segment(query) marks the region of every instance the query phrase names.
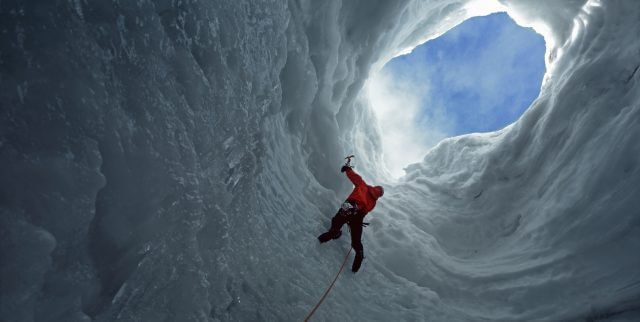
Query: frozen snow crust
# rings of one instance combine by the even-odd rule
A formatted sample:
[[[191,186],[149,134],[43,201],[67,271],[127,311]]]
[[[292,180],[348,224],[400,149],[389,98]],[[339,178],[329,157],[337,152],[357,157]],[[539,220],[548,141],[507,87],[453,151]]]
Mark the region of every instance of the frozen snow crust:
[[[325,229],[349,187],[338,171],[345,153],[357,153],[357,168],[370,183],[384,184],[386,193],[370,217],[372,225],[364,231],[365,261],[359,274],[345,273],[314,318],[318,321],[636,320],[640,319],[640,71],[640,3],[633,1],[502,1],[516,22],[533,26],[547,39],[547,74],[540,96],[518,122],[500,132],[447,139],[428,153],[422,163],[410,165],[404,178],[394,182],[383,168],[376,120],[361,90],[367,78],[393,56],[443,32],[473,15],[488,14],[467,1],[77,1],[3,1],[0,5],[0,97],[2,104],[0,133],[0,321],[300,321],[317,301],[349,248],[348,237],[322,246],[314,238]]]

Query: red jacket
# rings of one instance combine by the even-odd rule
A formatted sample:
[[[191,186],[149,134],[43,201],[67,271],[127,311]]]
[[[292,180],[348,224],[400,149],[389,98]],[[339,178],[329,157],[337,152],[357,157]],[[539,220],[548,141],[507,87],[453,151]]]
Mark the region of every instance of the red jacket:
[[[349,167],[345,172],[350,181],[355,185],[354,189],[347,199],[347,200],[351,200],[356,202],[360,210],[365,214],[371,211],[375,207],[377,199],[383,195],[383,188],[380,186],[371,186],[367,185],[363,179],[354,171]]]

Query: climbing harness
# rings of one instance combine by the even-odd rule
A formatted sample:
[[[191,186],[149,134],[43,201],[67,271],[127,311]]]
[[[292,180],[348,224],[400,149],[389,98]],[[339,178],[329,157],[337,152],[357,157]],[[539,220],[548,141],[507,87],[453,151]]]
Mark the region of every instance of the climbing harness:
[[[343,269],[351,252],[352,248],[350,248],[338,272],[330,285],[324,293],[320,300],[311,311],[307,316],[304,321],[307,322],[319,307],[322,303],[332,288]]]
[[[357,212],[357,205],[355,205],[350,201],[345,201],[341,206],[341,208],[343,211],[351,213],[352,212]]]
[[[350,201],[345,201],[341,206],[341,210],[338,214],[347,218],[347,223],[351,225],[351,219],[352,219],[356,216],[358,216],[358,212],[359,210],[357,204],[355,204]],[[362,227],[367,227],[371,223],[365,222],[361,222]]]

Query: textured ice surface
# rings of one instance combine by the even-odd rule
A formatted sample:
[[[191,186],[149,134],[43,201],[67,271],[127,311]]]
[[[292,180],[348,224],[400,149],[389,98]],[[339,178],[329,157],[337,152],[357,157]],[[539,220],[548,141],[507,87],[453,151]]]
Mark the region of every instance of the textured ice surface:
[[[421,163],[410,165],[404,178],[395,182],[383,171],[377,123],[361,89],[366,79],[392,57],[442,33],[471,16],[490,12],[477,9],[477,1],[75,1],[3,1],[0,5],[0,321],[290,321],[301,320],[320,297],[350,246],[346,238],[321,246],[314,237],[323,231],[350,186],[337,170],[345,153],[354,153],[365,180],[386,185],[386,194],[370,217],[372,225],[364,231],[365,260],[360,273],[343,275],[316,315],[317,320],[390,321],[640,319],[640,159],[640,19],[640,4],[634,1],[501,1],[510,15],[520,24],[533,26],[547,39],[547,73],[540,96],[517,122],[499,132],[446,139],[429,152]]]

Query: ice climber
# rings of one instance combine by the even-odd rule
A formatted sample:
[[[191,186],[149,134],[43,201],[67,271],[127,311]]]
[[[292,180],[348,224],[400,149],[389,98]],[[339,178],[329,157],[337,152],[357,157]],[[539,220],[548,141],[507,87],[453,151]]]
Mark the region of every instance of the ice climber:
[[[345,223],[349,225],[351,236],[351,246],[355,250],[356,254],[352,267],[354,273],[358,271],[364,258],[363,247],[361,240],[363,225],[363,218],[375,207],[377,199],[383,196],[384,190],[382,186],[369,186],[365,182],[352,168],[350,164],[350,156],[347,162],[341,169],[355,186],[352,192],[332,219],[329,231],[322,234],[318,237],[321,244],[332,239],[337,239],[342,235],[341,228]]]

